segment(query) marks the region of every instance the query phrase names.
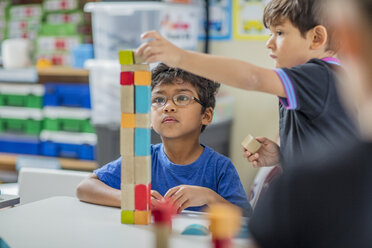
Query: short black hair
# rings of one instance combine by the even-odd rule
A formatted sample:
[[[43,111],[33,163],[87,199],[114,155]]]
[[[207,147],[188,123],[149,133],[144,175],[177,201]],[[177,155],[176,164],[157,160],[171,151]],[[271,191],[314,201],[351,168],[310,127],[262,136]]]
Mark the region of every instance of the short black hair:
[[[216,101],[215,97],[218,91],[220,84],[207,79],[196,75],[178,68],[169,67],[163,63],[159,63],[152,71],[152,84],[151,82],[152,90],[156,86],[163,84],[167,84],[182,83],[187,82],[194,86],[197,92],[199,100],[203,103],[202,112],[203,113],[205,112],[206,108],[211,107],[214,109]],[[202,133],[207,126],[203,125],[201,131]]]

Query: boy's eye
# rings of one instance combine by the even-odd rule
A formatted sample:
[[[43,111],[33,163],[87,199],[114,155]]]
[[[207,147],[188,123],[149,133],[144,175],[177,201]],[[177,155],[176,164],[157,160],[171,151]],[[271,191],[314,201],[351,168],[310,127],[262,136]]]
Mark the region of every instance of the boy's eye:
[[[165,101],[165,97],[157,96],[159,97],[156,97],[152,99],[152,103],[159,104],[163,104]]]
[[[283,32],[282,31],[278,31],[276,32],[278,36],[284,35],[283,34]]]
[[[175,96],[175,99],[174,99],[176,103],[181,105],[186,104],[190,101],[190,97],[186,95],[179,95]]]

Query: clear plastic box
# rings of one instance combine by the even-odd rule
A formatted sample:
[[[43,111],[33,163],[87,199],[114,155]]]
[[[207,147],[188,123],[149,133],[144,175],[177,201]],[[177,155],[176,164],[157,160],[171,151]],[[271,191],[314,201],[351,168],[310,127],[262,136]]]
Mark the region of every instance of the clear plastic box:
[[[85,4],[84,11],[92,13],[92,22],[94,46],[95,59],[117,59],[119,50],[128,49],[135,49],[143,42],[140,37],[143,32],[151,30],[157,30],[176,45],[186,49],[192,49],[196,50],[199,29],[200,5],[171,4],[162,2],[139,2],[133,1],[131,2],[93,2]]]

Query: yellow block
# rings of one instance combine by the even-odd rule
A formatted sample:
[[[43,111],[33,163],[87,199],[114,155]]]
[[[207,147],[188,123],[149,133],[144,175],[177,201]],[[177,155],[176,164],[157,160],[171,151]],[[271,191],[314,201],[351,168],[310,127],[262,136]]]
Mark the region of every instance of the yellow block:
[[[121,50],[123,51],[119,51],[119,61],[121,65],[132,65],[134,62],[133,56],[133,52],[130,50]]]
[[[135,128],[135,114],[127,113],[122,113],[121,116],[121,127],[124,128]]]
[[[240,228],[241,223],[241,219],[242,213],[240,208],[233,206],[225,204],[214,204],[209,206],[208,215],[210,222],[210,230],[214,239],[222,239],[231,238],[235,236],[238,232]]]
[[[134,76],[134,84],[137,85],[151,85],[151,72],[147,71],[135,71]]]
[[[134,224],[139,225],[146,225],[150,224],[151,220],[151,211],[135,211],[134,214]]]

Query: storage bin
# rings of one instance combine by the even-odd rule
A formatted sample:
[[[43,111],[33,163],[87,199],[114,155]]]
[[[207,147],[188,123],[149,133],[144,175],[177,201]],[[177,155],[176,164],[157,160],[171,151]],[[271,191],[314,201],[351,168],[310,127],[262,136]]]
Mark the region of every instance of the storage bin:
[[[90,121],[91,115],[91,110],[82,108],[53,107],[46,107],[43,109],[44,121],[44,130],[57,131],[82,132],[90,133],[94,133],[94,130],[92,126]]]
[[[14,84],[6,84],[0,83],[0,106],[14,106],[21,107],[38,108],[42,108],[42,100],[44,93],[44,85],[36,85]]]
[[[90,133],[76,133],[59,131],[57,132],[47,131],[43,130],[40,135],[41,145],[41,154],[47,156],[55,156],[71,158],[75,158],[87,160],[95,160],[95,146],[97,143],[97,135]]]
[[[49,83],[45,85],[44,106],[61,106],[74,107],[87,108],[91,108],[90,99],[89,85],[83,84],[61,84]]]
[[[2,135],[4,134],[0,135],[0,152],[9,153],[24,154],[39,155],[40,153],[40,141],[38,137],[23,136],[15,135]]]
[[[107,2],[87,3],[84,8],[85,12],[92,12],[92,21],[95,59],[117,59],[118,50],[131,49],[135,49],[143,42],[140,36],[143,32],[151,30],[156,30],[163,34],[166,38],[178,46],[187,49],[197,49],[197,45],[199,28],[199,18],[201,14],[201,10],[200,6],[159,2],[125,1],[127,2]]]
[[[42,129],[42,111],[39,109],[26,108],[10,107],[0,107],[0,132],[13,132],[30,135],[38,135]]]

